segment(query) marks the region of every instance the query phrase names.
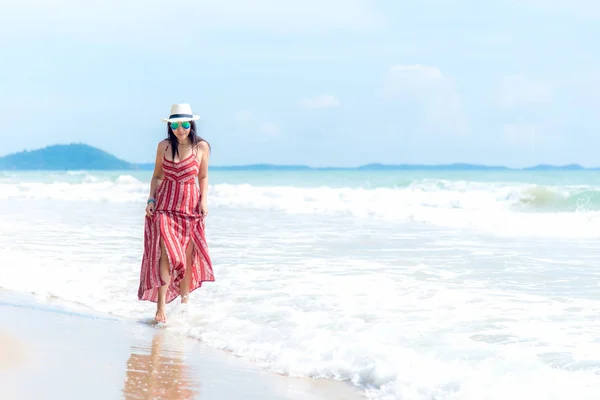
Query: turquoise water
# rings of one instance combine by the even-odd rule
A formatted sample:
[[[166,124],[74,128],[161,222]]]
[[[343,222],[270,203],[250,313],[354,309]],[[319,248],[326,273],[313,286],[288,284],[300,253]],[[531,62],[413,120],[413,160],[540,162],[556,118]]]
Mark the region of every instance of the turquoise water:
[[[600,171],[522,171],[518,170],[510,171],[457,171],[453,170],[445,171],[441,170],[431,171],[376,171],[342,170],[260,171],[228,171],[216,170],[210,172],[211,182],[218,183],[240,184],[245,183],[264,186],[275,185],[281,185],[303,187],[320,186],[343,187],[361,187],[368,188],[405,186],[415,181],[422,180],[438,180],[484,182],[514,182],[556,186],[588,185],[600,187]],[[0,179],[5,179],[13,177],[24,180],[38,180],[51,181],[57,179],[78,182],[89,173],[84,171],[67,173],[60,171],[0,171]],[[92,171],[93,176],[114,179],[121,175],[130,175],[143,181],[150,179],[151,171]]]
[[[314,170],[292,171],[227,171],[217,170],[210,173],[210,186],[229,185],[250,185],[254,187],[310,189],[354,189],[358,190],[393,189],[401,189],[428,190],[433,195],[447,196],[451,191],[464,193],[473,190],[479,193],[488,189],[491,193],[511,186],[514,192],[505,194],[517,198],[510,206],[513,210],[527,212],[561,211],[568,212],[600,210],[600,171],[403,171],[368,171],[350,170],[326,171]],[[64,183],[77,184],[81,183],[116,182],[130,178],[140,185],[146,184],[148,188],[152,171],[55,172],[51,171],[39,172],[0,172],[0,182],[25,182]]]

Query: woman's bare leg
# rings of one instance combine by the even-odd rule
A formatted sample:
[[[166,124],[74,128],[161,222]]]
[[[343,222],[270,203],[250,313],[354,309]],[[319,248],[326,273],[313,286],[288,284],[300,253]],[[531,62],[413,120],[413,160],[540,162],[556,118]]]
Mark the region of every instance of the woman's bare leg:
[[[161,278],[166,284],[160,287],[158,291],[158,297],[156,317],[156,321],[165,323],[166,321],[165,309],[166,305],[166,292],[171,279],[170,272],[168,256],[161,237],[160,244],[161,249],[160,268],[160,274]]]
[[[192,240],[190,240],[186,249],[186,270],[183,278],[180,282],[180,286],[181,304],[187,304],[189,299],[190,285],[192,273],[192,266],[193,244]]]

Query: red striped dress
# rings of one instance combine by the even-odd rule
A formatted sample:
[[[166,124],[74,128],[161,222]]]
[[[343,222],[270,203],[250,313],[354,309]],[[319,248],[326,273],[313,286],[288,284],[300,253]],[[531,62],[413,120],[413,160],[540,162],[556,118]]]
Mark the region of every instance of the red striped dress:
[[[195,152],[180,162],[169,161],[163,154],[163,164],[164,178],[156,190],[156,204],[154,216],[145,218],[144,241],[144,251],[142,259],[138,300],[158,301],[158,287],[165,285],[160,276],[159,262],[161,257],[160,238],[162,237],[170,265],[171,282],[166,293],[166,304],[171,302],[180,295],[179,284],[186,272],[186,255],[185,251],[190,240],[193,244],[192,269],[190,288],[190,293],[201,286],[202,282],[215,280],[205,236],[205,219],[200,213],[200,204],[201,194],[195,180],[200,168]]]

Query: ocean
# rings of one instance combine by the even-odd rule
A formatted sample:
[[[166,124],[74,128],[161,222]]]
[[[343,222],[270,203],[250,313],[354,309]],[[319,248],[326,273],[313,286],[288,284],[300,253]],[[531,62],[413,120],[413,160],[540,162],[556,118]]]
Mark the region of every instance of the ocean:
[[[369,399],[436,400],[569,400],[598,399],[600,387],[600,171],[440,171],[214,171],[210,171],[209,208],[206,231],[216,279],[192,294],[189,313],[179,315],[177,301],[169,306],[169,328],[254,362],[267,370],[294,376],[346,380],[363,390]],[[151,171],[77,172],[42,172],[0,172],[0,287],[60,300],[76,309],[89,309],[137,321],[153,318],[156,305],[136,300],[143,241],[144,211]]]

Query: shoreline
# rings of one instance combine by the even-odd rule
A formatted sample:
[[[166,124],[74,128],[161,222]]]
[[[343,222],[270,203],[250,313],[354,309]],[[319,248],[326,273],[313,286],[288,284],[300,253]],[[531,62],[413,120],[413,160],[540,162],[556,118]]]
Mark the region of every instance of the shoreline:
[[[0,323],[0,385],[4,387],[3,396],[8,400],[39,398],[133,399],[147,396],[152,393],[159,398],[212,400],[221,399],[357,400],[367,398],[361,391],[348,383],[323,379],[293,378],[266,371],[232,354],[205,346],[197,340],[163,329],[159,326],[139,321],[131,321],[87,311],[70,311],[63,306],[42,301],[35,296],[0,289],[0,309],[4,318]]]

